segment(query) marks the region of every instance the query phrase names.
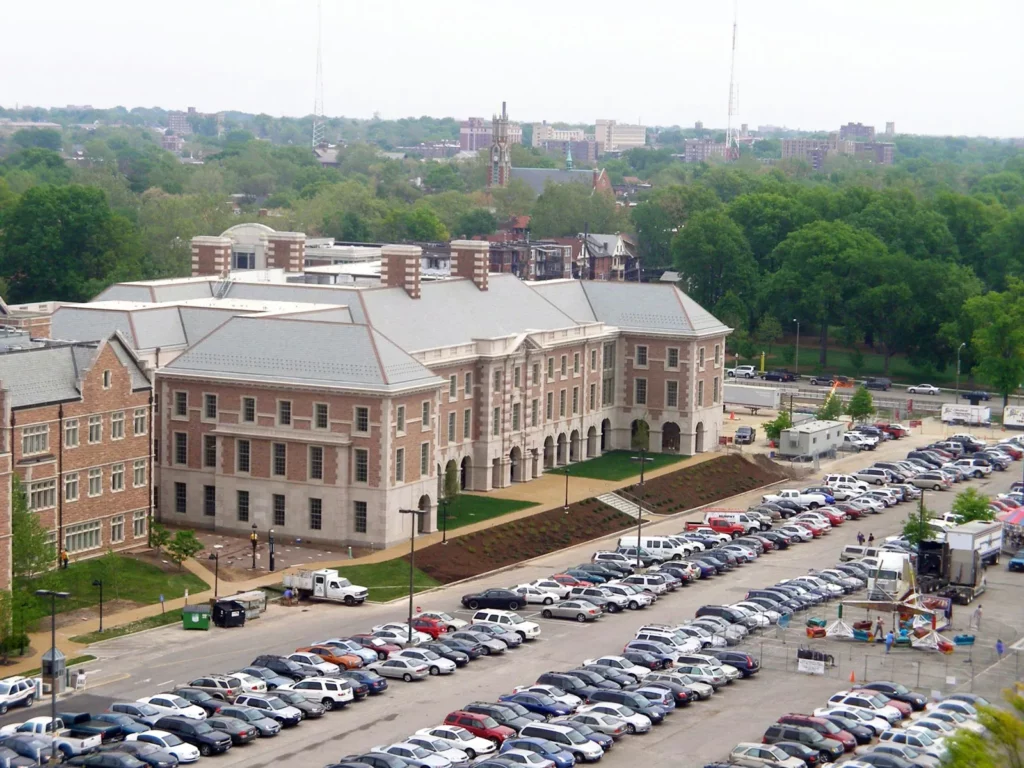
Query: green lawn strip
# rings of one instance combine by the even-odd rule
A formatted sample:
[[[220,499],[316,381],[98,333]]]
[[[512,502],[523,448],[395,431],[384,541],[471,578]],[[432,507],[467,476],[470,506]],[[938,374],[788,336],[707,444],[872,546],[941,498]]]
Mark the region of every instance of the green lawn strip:
[[[81,644],[89,644],[130,634],[154,628],[181,623],[182,609],[175,609],[166,612],[107,629],[102,632],[98,631],[71,637],[72,641]]]
[[[88,662],[96,659],[95,655],[87,654],[74,657],[66,661],[66,667],[70,668],[72,666]],[[31,678],[41,674],[41,668],[35,668],[26,672],[22,673],[22,676]]]
[[[70,596],[66,599],[56,601],[57,612],[64,612],[93,606],[99,604],[99,589],[92,584],[94,580],[102,580],[104,601],[125,600],[144,605],[158,603],[161,593],[166,600],[182,597],[186,588],[193,594],[208,589],[205,582],[187,570],[168,572],[148,563],[118,555],[108,555],[72,563],[66,569],[54,569],[26,583],[24,591],[30,593],[38,589],[44,589],[68,592]],[[27,625],[49,616],[51,601],[28,594],[23,614]]]
[[[570,484],[573,476],[604,480],[623,480],[640,474],[639,452],[633,451],[611,451],[599,457],[571,465],[567,468],[549,470],[549,473],[563,474],[567,470],[570,477]],[[689,457],[685,455],[675,454],[647,453],[645,463],[645,473],[650,471],[677,463]]]
[[[469,494],[461,494],[447,504],[447,529],[451,530],[538,505],[534,502],[494,498]],[[441,511],[438,511],[438,528],[442,527]]]
[[[403,557],[383,562],[349,566],[341,565],[337,567],[338,572],[353,583],[367,587],[369,591],[368,600],[376,602],[386,602],[408,594],[409,590],[409,563]],[[414,583],[415,591],[420,591],[437,586],[441,583],[419,569],[414,569]]]

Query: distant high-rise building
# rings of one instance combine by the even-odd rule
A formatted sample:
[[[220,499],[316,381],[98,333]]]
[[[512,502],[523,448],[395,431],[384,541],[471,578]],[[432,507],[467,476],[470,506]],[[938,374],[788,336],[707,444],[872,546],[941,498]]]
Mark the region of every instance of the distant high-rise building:
[[[684,162],[691,163],[704,162],[714,157],[724,159],[726,155],[726,143],[716,143],[709,139],[688,139],[684,141]]]
[[[828,139],[812,139],[808,138],[782,139],[782,159],[800,159],[809,162],[814,170],[820,170],[826,157],[830,155],[852,155],[855,151],[855,143],[850,140],[840,138],[840,134],[831,134]]]
[[[638,124],[620,124],[613,120],[599,119],[596,122],[595,138],[600,152],[609,152],[646,146],[646,127]]]
[[[891,137],[895,135],[895,123],[892,121],[886,121],[885,135]]]
[[[894,161],[894,152],[895,144],[886,142],[859,142],[854,145],[856,157],[880,165],[892,165]]]
[[[839,134],[840,139],[850,139],[854,140],[861,139],[870,141],[874,139],[875,135],[875,128],[861,123],[849,123],[840,127]]]
[[[511,177],[511,154],[509,132],[509,123],[505,102],[502,102],[502,114],[493,116],[492,123],[492,139],[488,169],[488,187],[503,187],[507,186]]]
[[[191,124],[189,122],[189,114],[194,113],[194,108],[190,108],[188,113],[180,111],[173,111],[169,112],[167,117],[168,125],[168,130],[173,134],[181,136],[192,134]]]
[[[694,127],[695,130],[700,131],[704,129],[704,125],[702,121],[699,120],[695,122]]]

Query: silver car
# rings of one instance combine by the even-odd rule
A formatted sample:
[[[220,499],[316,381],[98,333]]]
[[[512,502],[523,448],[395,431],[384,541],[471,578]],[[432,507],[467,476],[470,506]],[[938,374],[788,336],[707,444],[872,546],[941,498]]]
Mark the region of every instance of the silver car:
[[[585,712],[566,717],[567,721],[586,725],[595,731],[618,739],[627,732],[625,721],[616,716],[595,712]]]
[[[556,618],[571,619],[581,623],[598,619],[603,615],[602,609],[586,600],[565,600],[544,608],[541,613],[542,617],[547,619]]]
[[[419,660],[393,657],[367,666],[366,669],[372,670],[384,677],[402,679],[407,682],[427,677],[429,673],[429,668],[427,664]]]
[[[484,650],[484,655],[501,654],[509,648],[505,643],[489,635],[474,631],[468,630],[461,630],[456,632],[447,634],[447,637],[482,646]]]
[[[726,685],[729,681],[724,672],[708,666],[695,664],[677,664],[673,669],[679,673],[686,675],[697,681],[711,685],[716,690]]]

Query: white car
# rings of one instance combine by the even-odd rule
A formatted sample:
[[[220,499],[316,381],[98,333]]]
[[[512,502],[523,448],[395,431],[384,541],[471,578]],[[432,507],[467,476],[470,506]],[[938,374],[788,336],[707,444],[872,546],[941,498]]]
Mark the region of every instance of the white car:
[[[387,660],[376,662],[366,667],[384,677],[403,679],[406,683],[418,679],[423,679],[429,675],[429,667],[424,663],[418,660],[403,658],[389,658]]]
[[[856,506],[866,507],[876,512],[880,512],[886,509],[886,504],[882,501],[872,496],[865,494],[856,497],[849,502]]]
[[[332,677],[338,676],[340,672],[340,667],[336,664],[324,660],[316,654],[305,652],[296,652],[289,655],[287,658],[298,663],[312,666],[319,670],[323,676]]]
[[[754,608],[750,608],[735,604],[732,608],[737,611],[746,618],[750,618],[757,622],[757,628],[763,629],[767,627],[772,623],[759,607]]]
[[[527,584],[522,584],[511,588],[511,591],[522,596],[527,604],[531,604],[550,605],[561,599],[559,594],[549,591],[540,589],[539,587]]]
[[[936,758],[941,759],[945,749],[943,737],[934,737],[931,732],[926,729],[912,728],[904,729],[893,729],[883,732],[879,737],[879,742],[899,744],[910,746]]]
[[[651,670],[634,664],[622,656],[608,655],[584,660],[583,666],[594,665],[604,667],[624,673],[632,677],[639,682],[650,674]]]
[[[337,706],[343,706],[354,700],[354,691],[348,681],[312,677],[280,686],[275,690],[291,691],[299,694],[311,701],[322,704],[326,710],[331,711]]]
[[[554,762],[535,752],[526,750],[513,748],[500,753],[500,757],[527,768],[554,768]]]
[[[247,693],[267,693],[267,686],[265,681],[248,673],[238,672],[231,672],[231,676],[239,679],[242,684],[242,690]]]
[[[186,743],[174,734],[159,730],[150,730],[139,733],[129,734],[125,740],[153,744],[174,755],[180,763],[192,763],[197,761],[200,756],[199,750],[194,746]]]
[[[729,764],[749,768],[760,768],[765,765],[780,768],[805,768],[806,764],[804,760],[790,756],[780,748],[769,744],[745,742],[736,745],[729,754]]]
[[[527,583],[528,586],[532,586],[544,591],[553,593],[559,595],[561,600],[567,599],[572,588],[551,579],[538,579]]]
[[[946,709],[938,709],[928,712],[925,721],[939,721],[944,722],[956,729],[966,729],[978,733],[984,733],[987,729],[976,720],[967,717],[957,712]]]
[[[470,629],[478,625],[489,625],[506,632],[511,632],[519,635],[523,641],[537,639],[541,633],[541,627],[534,622],[528,621],[514,611],[495,609],[480,609],[474,613]]]
[[[787,536],[796,538],[803,542],[810,542],[813,538],[813,533],[809,530],[801,526],[795,525],[783,525],[778,530]]]
[[[777,611],[763,607],[755,603],[743,601],[730,607],[744,609],[755,615],[765,616],[769,624],[776,624],[781,617],[781,613]]]
[[[450,747],[461,750],[472,760],[479,756],[496,752],[497,746],[494,741],[475,736],[470,732],[462,727],[451,725],[441,725],[417,730],[415,735],[427,736],[447,743]]]
[[[447,741],[431,736],[416,733],[406,738],[404,742],[418,746],[435,753],[447,759],[454,765],[466,765],[469,761],[469,755],[461,748],[452,747]]]
[[[421,746],[408,742],[401,742],[393,744],[371,747],[371,752],[393,755],[408,761],[415,761],[431,768],[451,768],[452,761],[440,755]]]
[[[840,715],[848,719],[854,719],[860,724],[872,731],[873,736],[877,736],[890,728],[890,724],[882,718],[875,716],[863,709],[843,706],[817,708],[812,712],[816,716]]]
[[[454,673],[456,669],[456,663],[428,649],[407,648],[390,654],[390,659],[402,658],[411,660],[418,663],[427,664],[430,675],[446,675]]]
[[[690,637],[699,641],[703,648],[726,648],[728,644],[727,640],[721,636],[713,634],[704,628],[699,626],[691,625],[682,625],[676,628],[677,632],[687,637]]]
[[[566,705],[574,710],[583,703],[583,699],[578,696],[566,692],[560,688],[551,685],[536,684],[520,686],[512,688],[512,693],[529,692],[541,694],[549,696],[558,702]]]
[[[654,598],[653,594],[639,591],[631,585],[622,584],[614,581],[602,585],[604,591],[612,595],[618,595],[626,599],[626,607],[635,610],[649,606],[654,602]]]
[[[428,618],[436,620],[443,623],[446,627],[448,632],[453,632],[468,626],[468,622],[464,620],[452,617],[450,614],[442,611],[424,611],[414,615],[414,618]]]
[[[907,387],[907,392],[913,394],[937,395],[941,394],[941,390],[936,386],[929,384],[920,384]]]
[[[648,732],[651,727],[651,720],[646,716],[622,705],[609,702],[599,702],[601,703],[588,704],[581,707],[579,712],[584,713],[591,712],[614,716],[625,722],[627,732],[631,734]]]
[[[166,715],[177,715],[199,720],[204,720],[207,716],[206,711],[197,705],[192,704],[179,696],[172,694],[161,694],[137,699],[137,703],[145,703],[150,705]]]
[[[415,646],[428,642],[432,639],[428,634],[413,629],[411,633],[411,639],[408,625],[401,623],[389,623],[373,627],[371,631],[374,636],[379,637],[387,642],[404,647],[411,645]]]
[[[828,699],[829,705],[840,705],[849,708],[861,709],[881,718],[892,724],[898,724],[902,718],[902,713],[897,709],[887,705],[878,697],[866,691],[853,692],[847,691],[839,691]]]

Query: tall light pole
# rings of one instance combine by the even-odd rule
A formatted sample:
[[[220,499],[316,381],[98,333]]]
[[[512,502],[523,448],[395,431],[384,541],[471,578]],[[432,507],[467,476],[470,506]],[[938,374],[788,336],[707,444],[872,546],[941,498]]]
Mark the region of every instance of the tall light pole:
[[[51,724],[56,722],[57,708],[57,676],[64,673],[64,657],[58,650],[56,646],[55,623],[55,607],[57,599],[66,599],[70,597],[70,593],[52,590],[39,589],[34,592],[38,597],[50,597],[51,603],[51,649],[50,653],[51,703]],[[54,748],[50,760],[56,759],[57,753]],[[45,667],[45,654],[43,659]]]
[[[955,404],[959,402],[959,381],[961,370],[961,355],[962,349],[966,347],[966,342],[964,342],[958,347],[957,354],[956,386],[955,397]]]
[[[274,529],[270,527],[268,534],[269,560],[269,572],[275,572],[275,552]]]
[[[258,542],[257,524],[253,522],[252,529],[252,533],[250,534],[250,538],[252,550],[252,569],[256,570],[256,553]]]
[[[94,579],[92,582],[92,586],[99,588],[99,632],[103,632],[103,581],[99,579]]]
[[[411,515],[416,517],[411,518],[410,547],[409,588],[408,621],[408,644],[412,646],[412,626],[414,594],[414,565],[415,549],[414,545],[417,526],[421,516],[427,511],[418,509],[399,509],[399,513],[403,515]]]
[[[441,544],[447,545],[447,532],[448,500],[446,496],[440,500],[440,502],[442,513],[443,536]]]
[[[641,549],[642,523],[643,502],[645,490],[644,487],[644,472],[646,460],[646,449],[641,447],[639,450],[640,472],[640,493],[637,505],[637,521],[636,566],[638,570],[642,567],[640,553]],[[635,456],[633,460],[638,460]]]
[[[799,370],[800,335],[800,322],[795,317],[793,320],[796,324],[796,344],[795,351],[794,374],[798,376]]]
[[[563,511],[567,516],[569,513],[569,465],[567,464],[564,469],[565,479],[565,490]]]
[[[209,555],[207,559],[215,561],[215,600],[219,595],[219,560],[220,552],[214,552]],[[222,545],[214,545],[219,548]]]

